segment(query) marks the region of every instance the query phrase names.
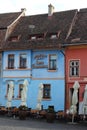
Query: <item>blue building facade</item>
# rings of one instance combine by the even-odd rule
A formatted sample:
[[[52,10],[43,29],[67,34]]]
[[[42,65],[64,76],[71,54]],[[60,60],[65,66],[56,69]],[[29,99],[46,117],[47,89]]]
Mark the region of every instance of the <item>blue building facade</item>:
[[[43,109],[47,109],[49,105],[55,106],[54,107],[56,111],[60,110],[64,110],[64,105],[65,89],[64,70],[64,57],[63,53],[59,50],[23,50],[17,51],[17,50],[15,51],[4,51],[3,54],[3,80],[1,93],[1,97],[2,97],[0,102],[2,106],[6,106],[7,99],[8,85],[10,81],[13,81],[14,83],[14,92],[12,102],[12,106],[16,106],[16,107],[20,106],[21,102],[20,93],[20,85],[23,84],[24,79],[27,79],[29,83],[28,87],[27,98],[27,105],[29,108],[36,109],[37,103],[38,91],[39,85],[41,82],[44,86],[43,92],[44,91],[42,102]],[[21,69],[20,63],[21,55],[23,59],[21,60],[25,60],[25,64],[27,65],[22,65],[22,63],[21,62],[22,67]]]
[[[1,82],[2,80],[0,94],[1,98],[0,99],[0,103],[2,106],[6,106],[7,101],[7,97],[9,86],[10,81],[12,81],[14,85],[14,88],[12,102],[12,106],[14,106],[19,107],[21,103],[21,92],[23,88],[23,83],[25,79],[27,79],[29,84],[28,86],[27,97],[27,106],[32,109],[37,109],[37,104],[39,85],[43,83],[43,93],[42,100],[41,104],[43,109],[47,109],[49,105],[50,106],[54,106],[55,111],[64,110],[65,102],[65,64],[64,60],[65,62],[64,49],[64,44],[69,36],[71,32],[74,20],[77,13],[77,10],[64,11],[60,12],[53,12],[54,7],[52,5],[48,6],[48,10],[49,10],[47,14],[41,14],[29,16],[24,16],[20,18],[11,33],[2,45],[2,65],[1,69],[2,71]]]

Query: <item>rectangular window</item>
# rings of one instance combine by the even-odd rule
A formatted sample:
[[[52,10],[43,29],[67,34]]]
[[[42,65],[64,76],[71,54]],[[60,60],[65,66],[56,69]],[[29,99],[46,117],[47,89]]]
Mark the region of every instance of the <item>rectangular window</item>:
[[[51,85],[49,84],[43,84],[43,99],[50,99],[51,95],[50,97],[51,88]]]
[[[72,98],[73,92],[73,88],[70,88],[69,91],[69,97],[70,107],[72,104]]]
[[[79,76],[79,60],[73,60],[71,61],[70,62],[70,76],[74,76],[75,77]]]
[[[7,87],[6,96],[7,98],[9,88],[9,84],[7,84]]]
[[[26,54],[20,54],[20,68],[26,68],[27,58]]]
[[[19,91],[18,98],[21,98],[21,92],[23,88],[23,84],[19,84]]]
[[[57,68],[57,55],[53,54],[55,55],[49,55],[49,70],[56,70]]]
[[[6,97],[8,96],[9,88],[9,84],[7,84],[7,86]],[[12,98],[14,98],[14,88],[13,90],[13,94]]]
[[[8,57],[8,69],[14,69],[14,55],[13,54],[9,54]]]

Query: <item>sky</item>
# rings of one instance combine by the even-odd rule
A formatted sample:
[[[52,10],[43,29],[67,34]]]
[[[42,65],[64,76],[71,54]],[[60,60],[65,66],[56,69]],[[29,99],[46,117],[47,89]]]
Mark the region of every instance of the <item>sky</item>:
[[[55,10],[54,10],[55,12],[69,10],[73,9],[77,9],[79,10],[81,8],[87,8],[87,0],[0,0],[0,13],[16,12],[22,11],[21,10],[21,8],[26,8],[26,15],[32,15],[39,14],[48,13],[48,5],[51,4],[54,6]]]

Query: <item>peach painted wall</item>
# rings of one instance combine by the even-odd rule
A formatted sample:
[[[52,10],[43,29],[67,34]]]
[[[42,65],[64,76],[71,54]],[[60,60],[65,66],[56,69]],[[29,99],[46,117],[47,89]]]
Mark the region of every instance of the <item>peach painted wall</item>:
[[[65,108],[68,109],[69,109],[70,106],[69,101],[69,89],[72,88],[73,84],[74,84],[75,80],[79,80],[78,81],[80,85],[79,94],[79,102],[82,102],[83,100],[83,95],[85,86],[87,83],[87,46],[81,46],[77,47],[70,47],[66,49],[65,54],[65,67],[66,73],[65,71],[66,75],[66,101],[65,105],[66,103]],[[80,73],[79,77],[70,77],[69,74],[69,61],[71,60],[79,60],[80,62]]]

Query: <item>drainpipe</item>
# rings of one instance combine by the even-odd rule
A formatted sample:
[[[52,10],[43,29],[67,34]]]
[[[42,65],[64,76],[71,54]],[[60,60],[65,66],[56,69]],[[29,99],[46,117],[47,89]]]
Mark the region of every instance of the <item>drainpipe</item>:
[[[66,113],[66,58],[65,53],[61,50],[59,51],[63,54],[64,58],[64,66],[65,78],[65,95],[64,108],[64,113]]]

